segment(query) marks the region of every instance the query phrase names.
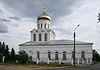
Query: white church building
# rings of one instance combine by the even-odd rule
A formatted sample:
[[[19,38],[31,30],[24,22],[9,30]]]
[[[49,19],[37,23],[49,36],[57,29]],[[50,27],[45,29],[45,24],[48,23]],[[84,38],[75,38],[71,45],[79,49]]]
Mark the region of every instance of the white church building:
[[[54,31],[50,28],[50,25],[51,17],[49,16],[45,13],[45,9],[43,9],[43,14],[37,17],[37,29],[32,29],[34,30],[30,31],[31,35],[31,40],[27,42],[23,43],[19,45],[19,50],[23,50],[26,51],[26,52],[29,56],[31,61],[38,63],[36,64],[41,63],[48,63],[46,64],[53,63],[57,63],[61,64],[62,63],[66,63],[73,64],[74,52],[73,54],[74,46],[74,41],[72,40],[55,40],[56,35]],[[92,57],[93,59],[92,52],[92,47],[93,43],[82,42],[80,41],[76,41],[75,50],[75,63],[78,64],[91,64],[92,62]]]

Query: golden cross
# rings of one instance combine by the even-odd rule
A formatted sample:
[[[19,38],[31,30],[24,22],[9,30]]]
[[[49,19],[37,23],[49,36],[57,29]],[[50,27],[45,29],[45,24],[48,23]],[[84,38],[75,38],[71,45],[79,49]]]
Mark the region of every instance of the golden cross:
[[[45,14],[45,8],[43,8],[43,14]]]

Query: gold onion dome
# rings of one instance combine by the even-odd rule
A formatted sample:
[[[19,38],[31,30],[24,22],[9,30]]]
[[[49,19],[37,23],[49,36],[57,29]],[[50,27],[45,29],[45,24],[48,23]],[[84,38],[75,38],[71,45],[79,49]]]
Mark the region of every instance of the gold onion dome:
[[[37,17],[39,18],[37,18],[38,20],[42,19],[46,19],[50,21],[51,19],[52,18],[45,13],[45,8],[43,8],[43,14]]]

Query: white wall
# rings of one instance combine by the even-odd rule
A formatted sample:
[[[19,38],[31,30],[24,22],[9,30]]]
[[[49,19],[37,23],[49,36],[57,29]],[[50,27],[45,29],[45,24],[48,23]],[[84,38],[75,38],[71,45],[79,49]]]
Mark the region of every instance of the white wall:
[[[41,31],[43,30],[37,29],[38,31],[37,33],[36,30],[33,30],[31,33],[31,41],[35,41],[33,39],[33,37],[34,39],[33,34],[36,34],[36,42],[39,42],[39,35],[40,33],[42,35],[41,39],[42,37],[42,41],[41,42],[45,41],[45,32],[47,35],[47,41],[54,40],[55,40],[55,36],[53,32],[52,34],[52,31],[44,30],[44,32]]]
[[[73,45],[53,45],[51,46],[20,46],[20,50],[25,50],[28,54],[28,55],[33,57],[33,60],[36,60],[37,55],[36,54],[37,51],[41,52],[40,53],[40,59],[41,57],[42,61],[44,61],[46,60],[45,59],[49,58],[47,56],[47,52],[50,51],[52,53],[51,56],[52,59],[55,59],[55,52],[58,51],[59,53],[59,58],[61,58],[62,60],[63,55],[63,51],[66,51],[67,55],[66,53],[66,58],[69,59],[73,58],[72,57],[72,52],[74,48],[73,49]],[[76,45],[76,58],[81,58],[81,52],[84,51],[85,53],[85,58],[92,58],[92,46],[90,45]],[[31,50],[32,52],[33,53],[30,52]],[[43,59],[44,59],[44,60],[43,60]]]

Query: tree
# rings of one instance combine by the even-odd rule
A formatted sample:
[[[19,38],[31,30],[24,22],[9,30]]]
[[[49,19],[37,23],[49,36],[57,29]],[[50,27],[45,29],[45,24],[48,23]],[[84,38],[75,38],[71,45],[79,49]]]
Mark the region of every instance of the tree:
[[[2,45],[0,41],[0,53],[2,50]]]
[[[6,45],[5,50],[5,61],[8,62],[10,58],[10,55],[8,45]]]
[[[11,59],[12,57],[11,61],[14,62],[15,60],[15,51],[12,47],[11,52]]]
[[[12,47],[11,52],[12,53],[10,53],[8,45],[7,45],[3,42],[4,43],[0,42],[0,63],[2,61],[2,57],[5,56],[5,62],[14,61],[15,61],[16,56],[15,55],[15,51]]]
[[[100,62],[100,57],[99,53],[95,50],[93,50],[93,61],[95,61]]]
[[[97,18],[98,16],[98,22],[96,23],[99,23],[100,21],[100,14],[99,12]]]
[[[5,43],[3,41],[2,47],[2,51],[0,52],[4,55],[2,56],[5,56]]]
[[[2,53],[0,51],[0,63],[2,60]]]
[[[23,50],[22,50],[17,53],[19,53],[18,56],[18,60],[20,63],[24,63],[28,62],[28,54]]]

